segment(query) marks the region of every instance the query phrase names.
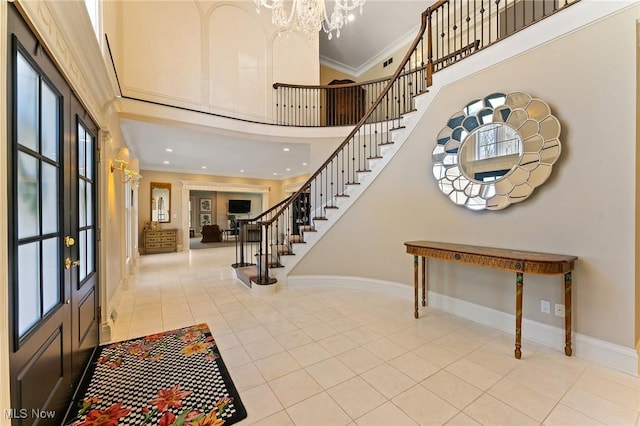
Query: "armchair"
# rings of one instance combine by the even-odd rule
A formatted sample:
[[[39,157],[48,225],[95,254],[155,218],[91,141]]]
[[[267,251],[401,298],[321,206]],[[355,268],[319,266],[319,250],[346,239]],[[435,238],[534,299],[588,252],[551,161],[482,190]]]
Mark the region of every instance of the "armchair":
[[[216,223],[212,225],[204,225],[202,228],[202,236],[201,243],[212,242],[222,242],[222,231]]]

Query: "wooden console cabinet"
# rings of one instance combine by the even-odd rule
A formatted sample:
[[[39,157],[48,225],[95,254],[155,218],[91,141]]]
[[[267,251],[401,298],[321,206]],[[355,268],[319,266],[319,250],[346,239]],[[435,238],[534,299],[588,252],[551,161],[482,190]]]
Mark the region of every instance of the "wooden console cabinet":
[[[172,252],[177,251],[177,229],[174,228],[170,229],[144,230],[143,237],[143,245],[145,254]]]

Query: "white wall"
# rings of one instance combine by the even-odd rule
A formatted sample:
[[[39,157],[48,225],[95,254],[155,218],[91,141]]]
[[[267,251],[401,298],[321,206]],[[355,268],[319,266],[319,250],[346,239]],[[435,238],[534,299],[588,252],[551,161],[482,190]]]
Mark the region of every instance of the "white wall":
[[[205,111],[249,119],[271,119],[273,104],[273,83],[277,81],[294,82],[304,84],[318,84],[319,78],[318,40],[301,34],[278,35],[276,28],[271,23],[271,15],[267,9],[258,15],[253,2],[245,1],[232,2],[222,1],[145,1],[130,0],[116,3],[117,13],[108,5],[110,23],[106,27],[124,95]]]
[[[353,207],[295,268],[290,275],[337,275],[366,277],[412,285],[412,258],[404,253],[403,241],[424,239],[575,255],[579,257],[574,275],[574,330],[578,333],[635,349],[635,243],[636,151],[635,146],[636,98],[636,20],[640,14],[635,7],[518,56],[443,88],[400,152]],[[497,212],[473,212],[455,205],[439,191],[431,171],[431,154],[437,135],[449,117],[470,101],[496,91],[523,91],[547,101],[563,126],[561,137],[563,151],[550,179],[526,201]],[[510,313],[514,311],[514,275],[488,269],[431,261],[430,289],[442,294]],[[539,299],[563,303],[562,278],[526,275],[524,317],[562,327],[561,319],[540,314]],[[536,38],[535,25],[528,36]]]

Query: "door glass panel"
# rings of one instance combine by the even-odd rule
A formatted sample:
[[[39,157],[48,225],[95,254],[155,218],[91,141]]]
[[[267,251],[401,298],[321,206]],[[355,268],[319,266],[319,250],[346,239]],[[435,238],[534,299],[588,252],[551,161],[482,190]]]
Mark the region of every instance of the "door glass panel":
[[[19,52],[17,58],[17,88],[19,95],[17,98],[17,133],[18,143],[34,151],[38,150],[37,140],[38,128],[39,79],[38,75]]]
[[[46,83],[42,83],[42,103],[41,124],[42,128],[41,143],[41,153],[45,156],[54,161],[58,161],[58,137],[59,131],[58,110],[59,106],[58,97]]]
[[[43,267],[42,282],[42,292],[43,316],[60,303],[60,269],[61,265],[59,259],[59,238],[51,238],[43,241],[42,246],[42,263]]]
[[[57,184],[58,180],[58,168],[43,162],[42,165],[42,233],[45,234],[53,233],[58,231],[58,197],[59,197]]]
[[[78,174],[81,176],[85,176],[86,172],[86,148],[84,140],[85,138],[86,132],[82,125],[78,125]]]
[[[40,318],[40,305],[41,297],[39,283],[40,285],[40,242],[33,242],[35,243],[26,244],[19,246],[18,253],[18,278],[20,284],[18,294],[18,327],[20,336],[24,335]]]
[[[60,97],[44,80],[35,68],[30,65],[19,51],[16,56],[17,65],[15,98],[17,127],[16,138],[13,142],[15,148],[16,176],[14,217],[18,233],[15,284],[17,319],[17,333],[21,337],[40,322],[44,315],[60,303],[62,298],[61,287],[62,252],[60,252],[62,195],[62,176],[60,160],[61,116]]]
[[[80,227],[84,227],[87,225],[86,204],[86,185],[84,180],[79,179],[78,193],[78,197],[79,205],[78,203],[79,225]]]
[[[85,229],[79,233],[79,259],[80,263],[79,268],[79,277],[80,281],[84,280],[87,275],[87,233]]]
[[[92,243],[94,240],[94,234],[93,229],[89,229],[85,232],[87,232],[87,243],[86,266],[87,276],[96,271],[95,270],[95,262],[94,255],[95,257],[94,248]]]
[[[86,171],[85,176],[89,179],[94,180],[93,172],[94,174],[93,163],[94,159],[93,158],[93,154],[94,150],[93,145],[93,137],[88,133],[86,133],[85,141],[86,147]]]
[[[80,285],[84,284],[95,271],[95,228],[96,224],[95,195],[94,167],[95,137],[85,129],[82,123],[78,120],[77,132],[78,142],[78,201],[79,243],[78,247],[80,264],[79,267],[79,273]]]
[[[86,185],[86,223],[88,227],[94,225],[94,207],[93,186],[91,182],[87,182]]]
[[[18,237],[21,238],[39,235],[39,188],[38,161],[30,155],[23,152],[18,152],[18,200],[17,204],[18,210]]]

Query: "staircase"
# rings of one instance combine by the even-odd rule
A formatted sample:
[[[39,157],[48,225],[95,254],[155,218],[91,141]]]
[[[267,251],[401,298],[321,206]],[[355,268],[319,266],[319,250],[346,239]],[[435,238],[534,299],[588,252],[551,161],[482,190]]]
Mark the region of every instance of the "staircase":
[[[485,1],[488,6],[495,0],[478,0],[473,10],[467,1],[459,0],[440,0],[423,12],[419,31],[414,41],[387,85],[343,142],[325,162],[301,187],[296,193],[255,218],[240,221],[240,226],[261,227],[261,242],[254,244],[244,242],[241,229],[237,247],[236,269],[238,278],[257,292],[276,291],[276,284],[286,285],[288,274],[294,267],[364,192],[396,154],[411,134],[419,119],[425,114],[429,104],[427,90],[432,83],[432,74],[449,66],[536,22],[580,1],[565,1],[563,6],[536,10],[533,2],[531,11],[524,11],[518,28],[509,22],[509,7],[516,7],[516,1],[504,0],[504,10],[495,10],[486,16]],[[497,33],[476,33],[472,26],[495,27]],[[481,38],[469,40],[471,33]],[[508,32],[503,32],[505,28],[513,28]],[[462,13],[465,4],[468,9]]]

